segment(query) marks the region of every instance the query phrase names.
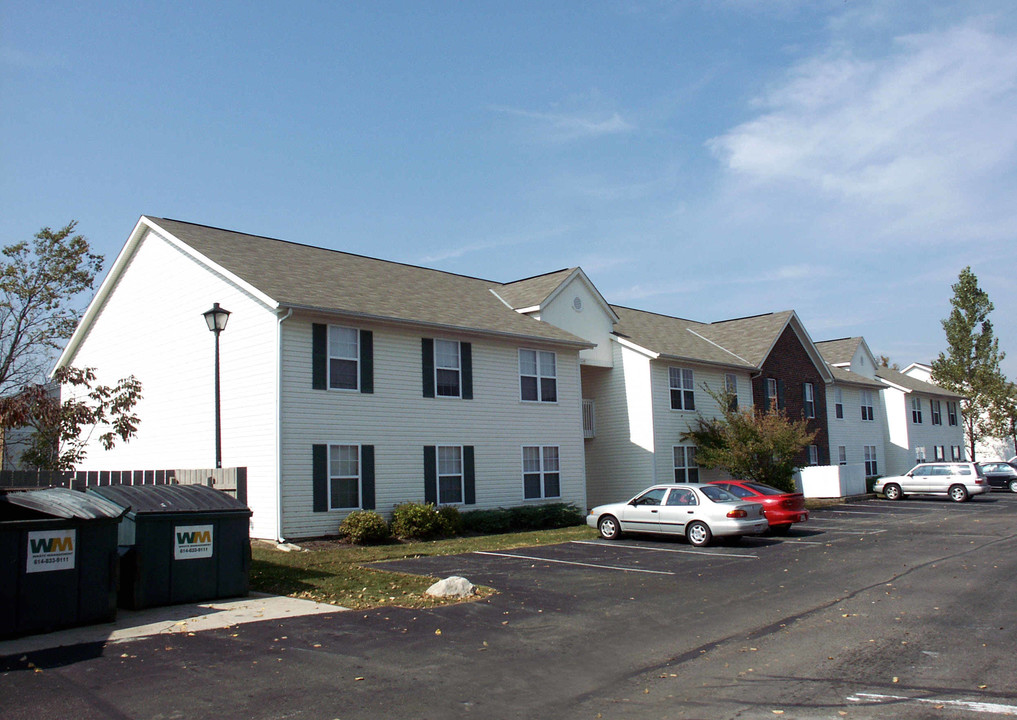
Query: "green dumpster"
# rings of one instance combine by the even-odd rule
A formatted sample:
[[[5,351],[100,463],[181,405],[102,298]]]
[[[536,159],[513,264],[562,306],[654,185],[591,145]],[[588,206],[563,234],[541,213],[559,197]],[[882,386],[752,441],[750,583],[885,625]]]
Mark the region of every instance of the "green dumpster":
[[[118,526],[125,510],[109,501],[64,488],[37,490],[0,494],[0,637],[29,634],[72,626],[114,621],[117,611]]]
[[[249,590],[250,548],[249,523],[252,512],[245,504],[215,489],[198,485],[89,486],[87,493],[107,500],[127,510],[119,534],[121,558],[119,602],[122,607],[134,609],[247,595]]]

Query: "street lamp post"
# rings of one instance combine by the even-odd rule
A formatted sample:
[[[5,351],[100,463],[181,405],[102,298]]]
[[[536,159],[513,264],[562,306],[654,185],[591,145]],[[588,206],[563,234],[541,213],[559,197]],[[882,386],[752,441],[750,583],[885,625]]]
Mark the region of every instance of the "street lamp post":
[[[215,302],[210,310],[203,313],[209,330],[215,334],[215,456],[217,469],[222,467],[221,446],[221,421],[220,398],[220,369],[219,338],[220,334],[226,327],[230,311],[220,307],[219,303]]]

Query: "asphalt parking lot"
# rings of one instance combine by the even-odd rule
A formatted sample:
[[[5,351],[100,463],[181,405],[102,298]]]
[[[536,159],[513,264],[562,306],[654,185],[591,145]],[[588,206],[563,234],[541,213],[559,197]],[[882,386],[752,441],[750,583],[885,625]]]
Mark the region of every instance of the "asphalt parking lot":
[[[1017,716],[1017,690],[1012,681],[1017,629],[1010,599],[1017,568],[1017,495],[997,493],[961,505],[938,499],[864,500],[813,511],[811,521],[785,538],[752,537],[735,544],[694,548],[679,540],[629,536],[613,542],[595,540],[504,552],[384,562],[384,569],[443,576],[458,574],[500,591],[488,600],[425,611],[394,608],[259,622],[197,633],[43,651],[0,659],[0,718],[459,718],[884,718],[988,718]]]

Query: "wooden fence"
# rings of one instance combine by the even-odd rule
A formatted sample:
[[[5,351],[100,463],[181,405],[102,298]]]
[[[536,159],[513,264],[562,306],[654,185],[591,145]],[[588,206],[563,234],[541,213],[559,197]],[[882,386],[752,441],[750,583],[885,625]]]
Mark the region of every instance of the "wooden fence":
[[[236,468],[205,469],[143,470],[121,471],[116,470],[63,472],[53,471],[0,471],[0,489],[16,489],[20,490],[51,487],[64,487],[83,491],[88,486],[121,485],[198,484],[213,487],[247,503],[247,467]]]

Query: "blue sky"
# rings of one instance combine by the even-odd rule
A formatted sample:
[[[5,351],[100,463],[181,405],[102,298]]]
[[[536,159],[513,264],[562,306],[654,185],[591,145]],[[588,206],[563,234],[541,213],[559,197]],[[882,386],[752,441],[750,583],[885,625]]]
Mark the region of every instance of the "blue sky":
[[[504,281],[581,265],[609,302],[705,321],[795,308],[815,341],[863,334],[872,350],[902,364],[933,359],[946,345],[941,327],[958,273],[969,264],[995,304],[994,322],[1011,379],[1017,375],[1017,171],[1017,5],[1010,1],[948,2],[760,1],[644,2],[218,2],[5,2],[0,5],[0,240],[5,245],[72,219],[110,263],[141,214],[169,217]]]

